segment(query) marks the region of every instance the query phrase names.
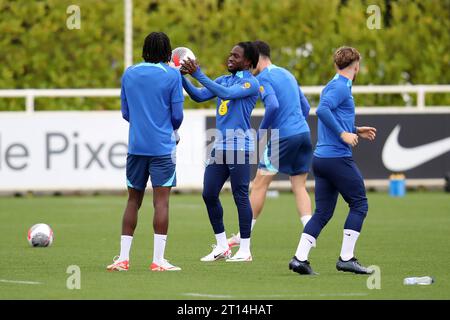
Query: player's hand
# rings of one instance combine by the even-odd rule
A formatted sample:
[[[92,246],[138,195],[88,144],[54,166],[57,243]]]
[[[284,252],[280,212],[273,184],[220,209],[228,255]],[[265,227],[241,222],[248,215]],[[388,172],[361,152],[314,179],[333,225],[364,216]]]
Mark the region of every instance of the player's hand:
[[[376,128],[372,127],[357,127],[357,133],[359,137],[370,140],[370,141],[374,141],[376,137]]]
[[[341,135],[341,139],[346,143],[354,147],[358,144],[358,135],[356,134],[351,133],[347,132],[343,132]]]
[[[174,137],[176,144],[177,145],[178,145],[180,141],[180,137],[178,131],[179,130],[174,130]]]
[[[181,66],[180,71],[185,74],[190,74],[192,75],[199,67],[197,60],[192,60],[191,58],[187,58],[187,60],[183,60],[185,61],[181,62]]]

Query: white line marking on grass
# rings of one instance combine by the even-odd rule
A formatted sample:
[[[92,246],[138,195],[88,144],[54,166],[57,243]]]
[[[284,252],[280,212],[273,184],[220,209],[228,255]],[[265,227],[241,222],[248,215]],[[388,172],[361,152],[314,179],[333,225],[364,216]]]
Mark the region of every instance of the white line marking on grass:
[[[40,282],[26,281],[7,280],[5,279],[0,279],[0,282],[4,283],[21,284],[35,285],[39,285],[43,283]]]
[[[286,298],[290,297],[294,298],[311,297],[342,297],[363,296],[367,296],[370,294],[366,293],[326,293],[322,294],[318,293],[317,294],[311,293],[313,294],[285,294],[263,295],[244,295],[241,297],[258,298]]]
[[[188,296],[196,297],[217,298],[248,298],[246,299],[255,298],[284,298],[289,297],[293,298],[310,297],[337,297],[368,296],[368,293],[341,293],[307,294],[284,294],[262,295],[234,295],[236,296],[230,295],[211,294],[193,293],[184,293],[181,295]]]
[[[366,293],[341,293],[339,294],[319,294],[319,296],[324,297],[333,297],[335,296],[342,297],[361,296],[367,296],[370,294]]]
[[[216,298],[231,298],[234,296],[228,295],[220,295],[210,294],[192,293],[183,293],[182,295],[186,296],[199,297]]]

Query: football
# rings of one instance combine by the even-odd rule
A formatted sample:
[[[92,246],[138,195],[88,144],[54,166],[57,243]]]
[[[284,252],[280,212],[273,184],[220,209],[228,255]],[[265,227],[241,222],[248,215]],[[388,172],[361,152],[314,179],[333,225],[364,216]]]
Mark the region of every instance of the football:
[[[173,50],[172,53],[171,59],[171,63],[174,67],[178,69],[181,67],[181,63],[187,59],[188,58],[192,58],[190,59],[195,60],[196,58],[194,54],[189,48],[183,47],[178,47]]]
[[[40,224],[36,224],[31,227],[28,231],[28,235],[27,237],[29,244],[33,247],[47,247],[51,245],[53,241],[53,231],[48,224],[40,223]]]

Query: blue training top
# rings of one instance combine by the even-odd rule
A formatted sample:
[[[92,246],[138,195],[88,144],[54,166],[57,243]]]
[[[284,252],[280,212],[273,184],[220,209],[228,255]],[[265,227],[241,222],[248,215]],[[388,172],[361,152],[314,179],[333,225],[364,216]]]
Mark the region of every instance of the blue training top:
[[[315,157],[324,158],[351,157],[352,153],[351,146],[345,143],[340,136],[344,131],[349,132],[356,133],[355,120],[355,106],[351,90],[353,81],[341,75],[337,74],[326,86],[322,91],[319,105],[316,112],[318,117],[318,140],[314,154]]]
[[[279,138],[283,138],[311,131],[306,121],[309,112],[310,106],[306,98],[300,88],[294,76],[287,70],[272,64],[266,68],[256,77],[260,84],[260,95],[266,109],[263,121],[260,126],[260,129],[266,129],[270,127],[273,129],[279,129]]]
[[[220,134],[215,141],[215,148],[218,150],[229,150],[254,151],[254,135],[251,130],[250,119],[252,110],[254,109],[258,96],[258,91],[259,85],[258,81],[248,70],[240,71],[235,74],[222,76],[213,81],[201,72],[200,67],[191,75],[196,79],[205,87],[203,88],[196,88],[190,81],[183,77],[183,87],[193,100],[198,102],[207,101],[217,96],[216,115],[216,127]]]
[[[173,133],[181,124],[183,117],[183,105],[184,97],[180,72],[164,63],[155,64],[144,62],[129,67],[122,76],[121,107],[123,118],[129,122],[129,134],[128,153],[136,155],[155,156],[170,155],[176,146],[175,139]]]

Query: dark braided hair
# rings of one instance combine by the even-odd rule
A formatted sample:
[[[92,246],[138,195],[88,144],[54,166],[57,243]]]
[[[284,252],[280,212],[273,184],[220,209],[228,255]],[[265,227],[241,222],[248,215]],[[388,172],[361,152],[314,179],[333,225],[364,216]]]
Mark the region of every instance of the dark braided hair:
[[[166,34],[162,32],[151,32],[145,39],[143,49],[142,58],[147,62],[153,63],[166,62],[170,61],[172,52],[170,40]]]
[[[239,46],[244,49],[244,57],[251,61],[251,66],[255,69],[257,65],[259,60],[259,54],[258,50],[255,45],[251,42],[247,41],[248,42],[241,42],[237,44]]]

